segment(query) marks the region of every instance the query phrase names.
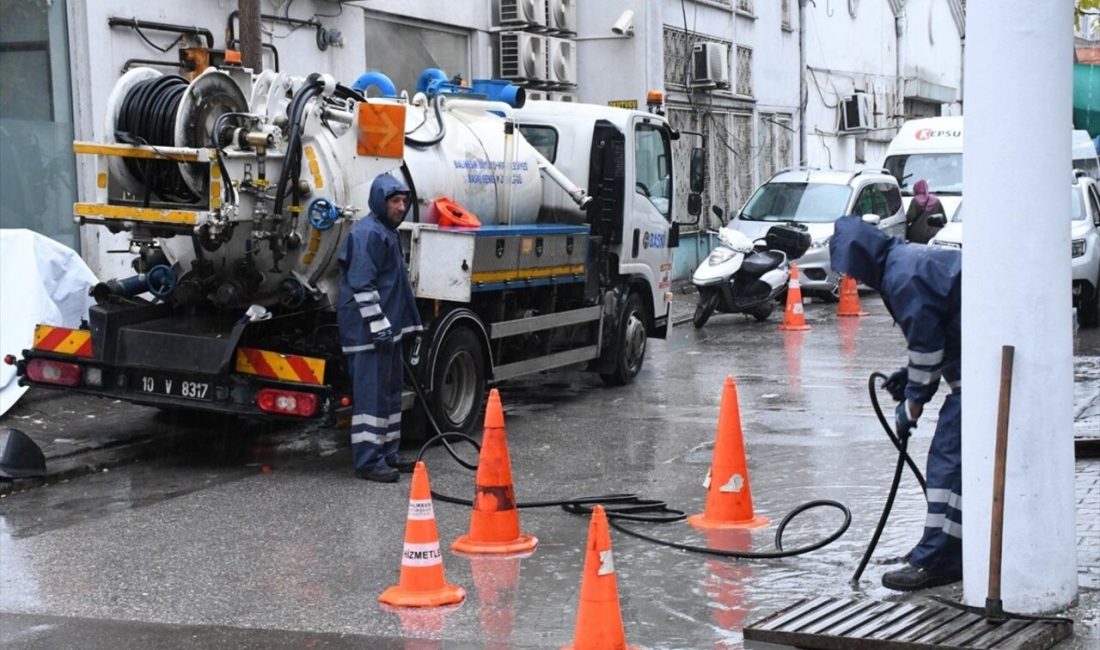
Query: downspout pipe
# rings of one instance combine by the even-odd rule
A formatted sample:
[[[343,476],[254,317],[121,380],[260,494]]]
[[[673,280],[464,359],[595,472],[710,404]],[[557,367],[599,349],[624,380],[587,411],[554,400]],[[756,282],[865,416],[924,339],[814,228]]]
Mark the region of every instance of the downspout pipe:
[[[799,126],[798,132],[799,142],[799,167],[807,167],[807,137],[806,128],[807,94],[806,69],[806,31],[805,27],[806,13],[806,0],[799,0],[798,24],[799,34]]]

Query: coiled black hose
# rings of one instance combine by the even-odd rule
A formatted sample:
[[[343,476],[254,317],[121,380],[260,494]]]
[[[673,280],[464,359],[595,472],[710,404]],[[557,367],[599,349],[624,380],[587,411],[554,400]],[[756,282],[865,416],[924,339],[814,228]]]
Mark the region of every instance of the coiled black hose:
[[[838,502],[830,500],[815,500],[803,504],[786,514],[777,526],[774,551],[737,551],[690,545],[656,538],[625,527],[622,522],[627,521],[655,524],[677,523],[686,519],[687,513],[669,506],[662,500],[646,499],[629,492],[567,499],[516,503],[516,508],[560,507],[569,514],[588,515],[596,504],[604,504],[609,524],[618,531],[642,540],[679,550],[722,557],[750,559],[774,559],[797,556],[822,548],[842,536],[850,526],[851,514],[847,507]],[[782,541],[784,531],[792,520],[801,513],[817,507],[832,507],[843,513],[843,521],[833,533],[823,539],[808,545],[792,549],[784,549]],[[412,386],[433,429],[436,433],[422,445],[416,457],[419,462],[428,450],[441,443],[451,456],[465,468],[476,471],[478,465],[462,459],[450,444],[451,439],[464,440],[480,452],[480,445],[472,437],[456,432],[442,432],[431,413],[425,394],[407,360],[403,359],[406,375],[411,379]],[[473,506],[472,500],[457,498],[431,490],[433,498],[444,502],[467,506]]]
[[[137,83],[125,96],[120,106],[116,124],[116,140],[127,143],[154,146],[175,146],[175,121],[180,102],[188,86],[188,81],[179,75],[165,75]],[[186,183],[177,162],[161,160],[138,159],[128,157],[123,160],[127,170],[147,188],[146,203],[150,192],[165,201],[184,203],[195,203],[199,198]]]

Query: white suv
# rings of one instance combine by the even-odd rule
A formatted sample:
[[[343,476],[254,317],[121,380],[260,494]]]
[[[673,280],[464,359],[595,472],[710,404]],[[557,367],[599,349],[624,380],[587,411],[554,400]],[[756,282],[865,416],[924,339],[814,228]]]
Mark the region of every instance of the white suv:
[[[1095,327],[1100,324],[1100,184],[1080,170],[1076,170],[1071,192],[1071,251],[1073,304],[1077,311],[1078,323],[1083,327]],[[960,206],[951,220],[928,244],[956,248],[962,248],[963,206]]]
[[[828,242],[833,233],[834,223],[841,216],[856,214],[875,224],[888,235],[905,239],[905,212],[896,178],[884,170],[868,169],[854,172],[812,169],[797,169],[780,171],[758,188],[729,224],[753,240],[763,238],[770,227],[776,223],[798,223],[806,226],[811,236],[811,246],[807,253],[795,261],[799,270],[801,287],[804,293],[828,299],[836,298],[840,278],[832,271],[829,257]]]

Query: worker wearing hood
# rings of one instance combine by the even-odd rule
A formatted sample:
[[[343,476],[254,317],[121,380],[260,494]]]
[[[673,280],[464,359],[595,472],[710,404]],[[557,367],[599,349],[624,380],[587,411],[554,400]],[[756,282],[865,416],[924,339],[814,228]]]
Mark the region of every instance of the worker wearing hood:
[[[885,384],[899,404],[896,411],[897,435],[906,437],[916,425],[926,403],[933,398],[943,378],[951,390],[941,409],[929,451],[926,472],[927,515],[923,536],[908,556],[908,567],[884,574],[882,584],[891,589],[909,591],[961,580],[962,568],[960,343],[961,339],[961,254],[958,250],[904,243],[886,236],[879,229],[852,215],[837,220],[829,245],[832,269],[855,278],[881,294],[884,303],[905,336],[908,349],[908,365],[895,372]]]
[[[398,452],[401,428],[401,396],[403,385],[402,336],[423,329],[409,281],[397,229],[408,211],[411,196],[408,187],[389,174],[382,174],[375,179],[371,187],[368,202],[370,214],[354,223],[339,252],[340,281],[338,299],[338,319],[342,348],[347,358],[353,384],[352,449],[356,477],[379,482],[395,482],[398,478]]]

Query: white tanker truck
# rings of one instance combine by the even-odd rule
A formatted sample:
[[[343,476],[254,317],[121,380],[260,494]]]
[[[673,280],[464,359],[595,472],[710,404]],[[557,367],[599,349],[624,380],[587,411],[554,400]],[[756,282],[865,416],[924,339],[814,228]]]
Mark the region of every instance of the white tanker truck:
[[[97,197],[73,207],[78,223],[129,234],[137,276],[98,284],[85,327],[75,330],[38,325],[34,346],[16,361],[22,383],[159,406],[262,416],[334,419],[350,410],[350,390],[335,324],[336,252],[351,223],[367,214],[368,189],[378,173],[391,172],[408,183],[415,197],[402,229],[409,272],[425,327],[424,336],[406,343],[407,357],[442,429],[470,431],[478,427],[487,384],[560,367],[584,363],[611,385],[629,383],[643,367],[647,337],[664,337],[668,327],[671,248],[677,245],[671,140],[677,136],[660,114],[591,105],[523,101],[523,90],[500,82],[475,82],[473,89],[452,84],[441,71],[426,71],[412,98],[379,73],[366,74],[350,89],[319,73],[303,78],[231,67],[208,69],[191,81],[147,68],[134,68],[118,81],[107,105],[106,143],[73,143],[76,154],[98,156]],[[691,213],[698,214],[698,196],[690,196]]]

